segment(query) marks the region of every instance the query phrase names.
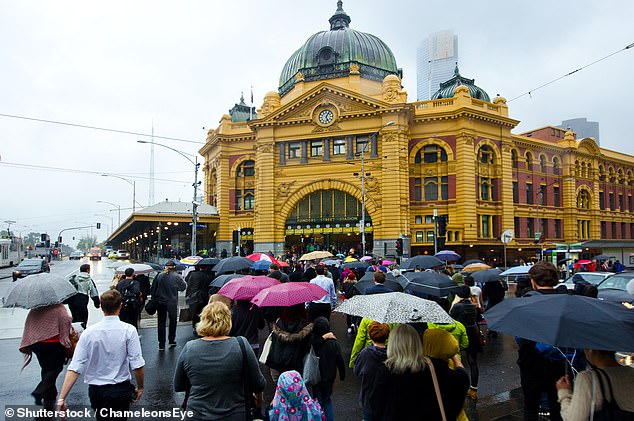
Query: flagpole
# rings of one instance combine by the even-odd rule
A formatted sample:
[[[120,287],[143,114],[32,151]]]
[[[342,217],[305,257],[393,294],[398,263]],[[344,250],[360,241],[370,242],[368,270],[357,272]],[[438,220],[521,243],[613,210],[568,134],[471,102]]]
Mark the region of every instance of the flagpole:
[[[253,86],[251,86],[251,100],[250,111],[250,115],[249,120],[252,120],[253,115],[252,117],[253,101]]]

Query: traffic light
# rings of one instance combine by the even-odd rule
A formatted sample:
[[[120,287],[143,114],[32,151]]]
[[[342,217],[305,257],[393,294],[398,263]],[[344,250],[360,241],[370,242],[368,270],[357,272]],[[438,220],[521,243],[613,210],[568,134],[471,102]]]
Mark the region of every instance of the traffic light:
[[[99,222],[96,223],[96,228],[99,229],[101,229],[101,223]]]
[[[442,215],[438,217],[438,237],[442,237],[446,236],[447,228],[447,215]]]
[[[41,234],[41,242],[46,242],[48,235],[46,234]]]
[[[58,238],[58,242],[60,245],[63,241],[62,240],[62,236],[59,236]]]
[[[395,243],[397,255],[402,256],[403,252],[403,243],[401,239],[397,239]]]
[[[57,240],[54,244],[54,247],[57,248],[59,247],[59,243]]]

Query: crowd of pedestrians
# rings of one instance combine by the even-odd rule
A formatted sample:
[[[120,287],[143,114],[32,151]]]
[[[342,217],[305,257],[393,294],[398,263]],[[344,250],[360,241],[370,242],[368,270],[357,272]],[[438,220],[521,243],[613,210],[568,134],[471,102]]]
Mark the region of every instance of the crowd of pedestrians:
[[[321,299],[264,311],[247,300],[233,301],[209,288],[214,274],[205,269],[192,271],[184,280],[170,261],[152,283],[149,293],[158,314],[158,351],[175,347],[179,292],[184,290],[193,321],[194,337],[183,345],[173,377],[174,391],[186,393],[183,407],[191,411],[190,420],[239,420],[263,418],[274,420],[335,420],[332,399],[335,381],[345,381],[346,365],[361,379],[358,403],[365,420],[468,420],[464,410],[466,399],[478,400],[478,356],[487,340],[482,330],[482,312],[504,300],[505,287],[502,282],[487,282],[480,288],[469,275],[452,277],[458,285],[448,297],[434,297],[454,321],[450,323],[381,324],[366,318],[347,317],[348,334],[356,336],[350,357],[343,355],[328,319],[338,303],[337,291],[344,300],[361,293],[355,285],[364,274],[353,270],[331,271],[323,264],[296,265],[288,275],[272,262],[269,276],[284,282],[306,282],[320,286],[328,293]],[[124,410],[142,397],[144,382],[144,364],[137,330],[140,313],[148,297],[131,268],[117,284],[94,301],[104,311],[104,320],[85,329],[76,345],[71,343],[71,319],[62,303],[30,311],[19,350],[27,356],[26,364],[34,352],[42,368],[42,380],[32,393],[36,403],[47,408],[66,408],[66,398],[81,375],[89,386],[91,407]],[[586,359],[573,369],[580,371],[574,389],[563,364],[548,358],[537,342],[518,338],[518,359],[524,403],[524,420],[537,420],[545,399],[551,420],[579,420],[613,402],[622,410],[634,412],[634,405],[626,392],[634,387],[634,370],[617,365],[612,351],[585,350]],[[557,268],[548,262],[538,262],[529,269],[530,289],[525,295],[560,293]],[[377,262],[371,266],[373,285],[364,290],[365,295],[388,293],[386,267]],[[307,385],[303,377],[307,355],[312,352],[318,357],[319,379]],[[84,296],[97,296],[91,279],[82,275],[76,290]],[[71,347],[75,347],[59,396],[55,384]],[[264,397],[266,366],[276,387],[274,396]],[[86,324],[83,309],[74,311],[72,320]],[[261,349],[258,333],[268,327],[269,337]],[[583,371],[587,362],[599,370]]]

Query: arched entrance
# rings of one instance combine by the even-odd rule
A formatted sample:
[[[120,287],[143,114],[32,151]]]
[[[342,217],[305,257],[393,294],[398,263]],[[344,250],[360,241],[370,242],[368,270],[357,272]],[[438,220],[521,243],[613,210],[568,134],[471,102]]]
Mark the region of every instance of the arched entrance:
[[[359,225],[361,220],[362,206],[360,201],[350,194],[336,189],[327,189],[314,191],[303,197],[289,213],[285,223],[285,248],[298,255],[307,252],[317,250],[327,250],[335,255],[339,253],[345,254],[351,248],[361,251],[361,237]],[[366,209],[365,216],[365,223],[366,247],[373,245],[372,229],[372,221]]]

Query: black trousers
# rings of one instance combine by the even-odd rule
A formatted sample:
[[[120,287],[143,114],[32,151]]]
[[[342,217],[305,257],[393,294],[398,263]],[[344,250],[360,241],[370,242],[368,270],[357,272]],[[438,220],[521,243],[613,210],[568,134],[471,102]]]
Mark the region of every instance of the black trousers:
[[[167,319],[169,316],[169,328],[168,337],[169,343],[175,343],[176,338],[177,316],[177,303],[169,304],[157,304],[158,326],[158,338],[159,346],[161,347],[165,346],[166,338],[166,329]]]
[[[138,326],[139,312],[137,308],[126,309],[122,308],[120,312],[119,317],[121,321],[132,325],[133,326],[138,329]]]
[[[37,357],[41,370],[41,380],[32,393],[37,400],[43,400],[45,409],[54,409],[55,401],[57,394],[56,381],[63,368],[66,357],[65,348],[58,342],[39,342],[31,345],[31,350]]]
[[[555,421],[561,421],[560,406],[555,385],[556,381],[563,375],[563,368],[550,370],[542,369],[535,369],[535,367],[524,367],[520,366],[521,385],[523,394],[524,402],[523,412],[525,421],[537,421],[539,409],[543,393],[546,393],[549,407],[550,420]]]
[[[119,417],[109,416],[116,412],[125,411],[129,410],[131,402],[135,397],[135,387],[128,381],[116,384],[104,385],[90,385],[88,390],[91,406],[96,412],[95,416],[97,420],[126,420],[128,417]]]
[[[71,300],[68,304],[72,317],[72,322],[80,322],[85,329],[87,324],[88,318],[88,307],[89,297],[84,294],[76,294]]]

